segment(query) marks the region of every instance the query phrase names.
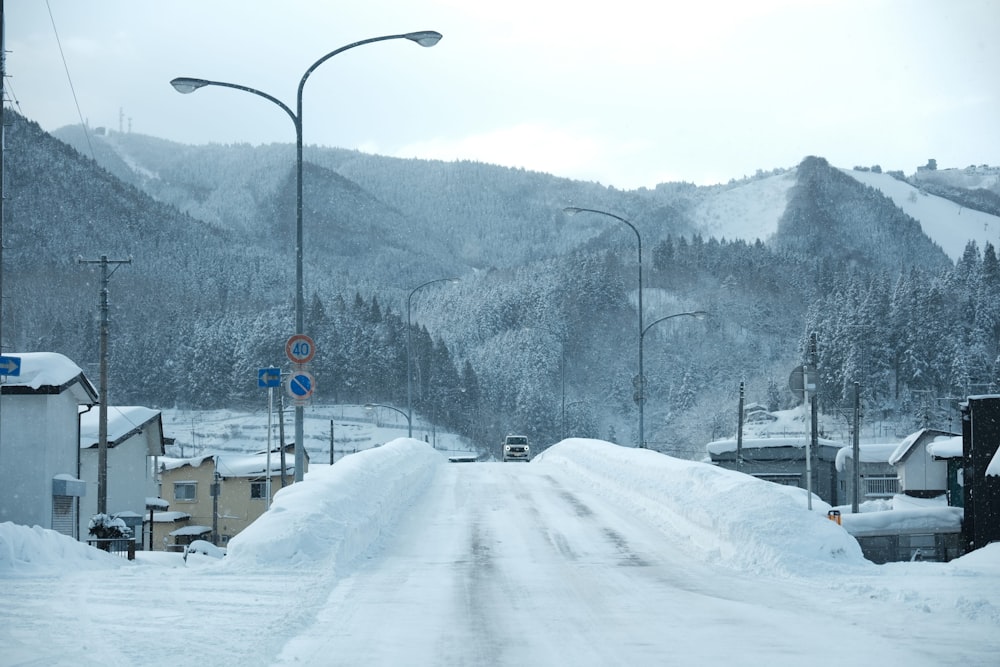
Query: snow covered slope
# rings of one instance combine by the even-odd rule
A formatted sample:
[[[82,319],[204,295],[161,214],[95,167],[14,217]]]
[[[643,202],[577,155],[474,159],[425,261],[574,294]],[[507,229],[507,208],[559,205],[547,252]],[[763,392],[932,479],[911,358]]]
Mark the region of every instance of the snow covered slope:
[[[784,173],[741,183],[706,198],[697,204],[690,213],[692,221],[700,228],[706,237],[724,238],[728,240],[740,239],[752,244],[757,239],[765,242],[777,231],[778,223],[786,208],[788,191],[796,184],[797,171],[793,169]]]
[[[875,188],[891,199],[900,208],[920,223],[924,233],[942,248],[948,256],[954,260],[960,258],[969,240],[975,240],[981,250],[988,240],[995,246],[1000,245],[1000,217],[965,208],[954,202],[925,192],[888,174],[841,169],[847,174],[864,184]]]

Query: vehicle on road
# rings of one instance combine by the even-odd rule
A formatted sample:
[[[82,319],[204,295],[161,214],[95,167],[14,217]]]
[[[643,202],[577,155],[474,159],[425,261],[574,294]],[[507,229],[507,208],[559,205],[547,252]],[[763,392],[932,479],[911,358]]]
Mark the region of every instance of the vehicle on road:
[[[513,461],[522,461],[526,462],[530,461],[530,448],[527,437],[522,435],[509,435],[504,438],[502,457],[502,462]]]

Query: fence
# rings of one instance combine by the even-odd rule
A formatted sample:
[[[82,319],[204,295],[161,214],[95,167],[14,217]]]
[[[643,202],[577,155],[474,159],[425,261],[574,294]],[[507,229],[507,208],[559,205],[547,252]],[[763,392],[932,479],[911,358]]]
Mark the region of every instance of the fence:
[[[895,476],[884,476],[880,477],[864,477],[865,497],[887,498],[899,493],[899,479]]]
[[[129,560],[135,560],[136,544],[134,538],[92,538],[87,540],[88,545],[110,553],[125,557]]]

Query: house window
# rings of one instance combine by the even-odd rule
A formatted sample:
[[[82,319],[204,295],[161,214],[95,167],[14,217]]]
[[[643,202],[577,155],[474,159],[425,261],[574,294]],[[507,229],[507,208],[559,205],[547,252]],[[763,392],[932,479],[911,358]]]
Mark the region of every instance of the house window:
[[[251,499],[266,499],[267,491],[266,487],[267,483],[266,481],[251,481],[250,486],[250,495]]]
[[[174,482],[174,499],[178,501],[194,502],[197,498],[197,482]]]

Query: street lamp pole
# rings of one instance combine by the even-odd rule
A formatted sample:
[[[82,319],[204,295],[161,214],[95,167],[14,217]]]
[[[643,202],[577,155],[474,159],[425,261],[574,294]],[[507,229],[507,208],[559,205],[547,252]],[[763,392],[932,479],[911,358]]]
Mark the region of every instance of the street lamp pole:
[[[407,39],[425,47],[434,46],[443,36],[436,31],[419,31],[410,33],[382,36],[358,41],[339,48],[325,55],[313,63],[304,73],[298,86],[296,112],[292,111],[288,106],[275,97],[256,89],[236,84],[185,77],[174,78],[170,83],[178,92],[187,94],[206,86],[216,86],[232,88],[254,94],[270,101],[278,106],[288,114],[294,124],[296,136],[296,273],[295,296],[295,334],[304,334],[303,252],[304,248],[303,227],[303,91],[307,79],[315,69],[334,56],[356,47],[376,42],[398,39]],[[303,405],[295,405],[295,482],[302,481],[304,473],[304,431],[303,427],[304,409]]]
[[[704,319],[709,314],[704,311],[692,311],[688,312],[678,313],[662,317],[653,321],[640,331],[640,359],[645,334],[655,325],[670,319],[681,317],[692,317],[696,319]],[[643,413],[641,403],[640,410],[639,425],[641,446],[645,448]],[[639,391],[643,402],[645,398],[644,389],[644,378],[640,368],[640,386]]]
[[[639,411],[639,437],[638,444],[640,448],[645,446],[642,436],[643,426],[643,405],[645,400],[644,391],[643,360],[642,337],[643,329],[643,293],[642,270],[642,249],[641,236],[638,230],[631,222],[619,216],[602,210],[574,207],[564,207],[563,212],[572,215],[582,212],[593,213],[613,218],[627,225],[635,233],[637,241],[638,258],[638,364],[637,395],[636,399]]]
[[[407,299],[407,405],[408,437],[412,437],[412,367],[411,358],[412,354],[411,345],[411,301],[414,294],[419,290],[434,283],[443,282],[456,282],[458,278],[442,278],[428,281],[416,287],[409,292]]]

